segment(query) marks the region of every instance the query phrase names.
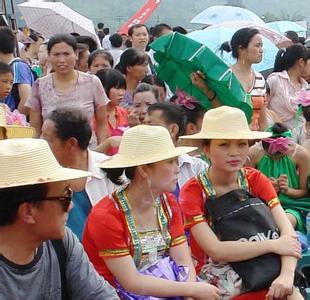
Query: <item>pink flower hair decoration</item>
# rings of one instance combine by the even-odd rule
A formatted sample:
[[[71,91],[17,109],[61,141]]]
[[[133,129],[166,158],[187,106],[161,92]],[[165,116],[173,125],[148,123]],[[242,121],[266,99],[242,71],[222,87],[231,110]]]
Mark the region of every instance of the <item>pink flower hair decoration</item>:
[[[263,141],[269,144],[268,153],[273,154],[279,153],[286,154],[288,151],[290,147],[291,139],[286,137],[278,137],[276,138],[267,138],[263,139]]]
[[[199,103],[196,99],[196,98],[189,95],[185,92],[178,88],[176,88],[176,92],[177,98],[175,103],[180,106],[183,106],[188,109],[191,110],[195,109],[196,105],[194,105]]]
[[[6,106],[5,108],[6,110],[6,121],[7,125],[24,126],[29,127],[29,123],[27,121],[26,116],[22,114],[17,110],[15,109],[12,113],[9,108],[9,107]]]

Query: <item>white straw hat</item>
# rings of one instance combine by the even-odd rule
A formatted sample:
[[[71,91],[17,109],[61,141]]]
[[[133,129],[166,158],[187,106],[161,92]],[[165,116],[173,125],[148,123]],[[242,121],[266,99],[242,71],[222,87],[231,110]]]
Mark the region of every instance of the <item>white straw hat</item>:
[[[243,111],[237,108],[225,106],[220,106],[220,107],[212,109],[206,112],[203,119],[202,127],[200,132],[195,134],[179,137],[185,139],[249,139],[260,139],[270,137],[271,133],[267,132],[251,131],[248,125],[246,117]]]
[[[4,139],[21,138],[30,138],[34,136],[35,134],[35,129],[32,127],[13,125],[7,125],[6,120],[6,109],[4,105],[0,105],[0,140]]]
[[[0,188],[5,188],[52,182],[63,181],[85,177],[86,177],[92,174],[85,171],[61,167],[51,151],[49,146],[45,140],[39,139],[25,138],[21,139],[16,139],[0,140],[0,169],[1,173],[0,182]]]
[[[167,129],[161,126],[139,125],[127,130],[122,137],[118,153],[112,157],[98,164],[99,167],[104,168],[121,168],[137,166],[156,162],[179,156],[180,155],[196,150],[196,147],[175,147]]]

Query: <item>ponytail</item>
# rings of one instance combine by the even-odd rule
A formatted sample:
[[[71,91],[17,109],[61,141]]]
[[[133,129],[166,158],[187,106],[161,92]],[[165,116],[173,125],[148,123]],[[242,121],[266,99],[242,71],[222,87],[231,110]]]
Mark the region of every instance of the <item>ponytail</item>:
[[[126,178],[130,180],[132,180],[134,177],[136,167],[130,167],[128,168],[116,168],[108,169],[102,168],[102,172],[103,170],[106,174],[108,179],[112,182],[117,185],[122,185],[126,183]],[[125,179],[124,177],[124,173],[126,177]]]
[[[294,66],[299,59],[303,59],[306,63],[306,61],[309,57],[309,56],[306,49],[303,45],[299,44],[296,44],[291,46],[286,49],[280,49],[277,54],[275,61],[274,68],[274,72],[281,72],[285,70],[287,71],[288,70]]]

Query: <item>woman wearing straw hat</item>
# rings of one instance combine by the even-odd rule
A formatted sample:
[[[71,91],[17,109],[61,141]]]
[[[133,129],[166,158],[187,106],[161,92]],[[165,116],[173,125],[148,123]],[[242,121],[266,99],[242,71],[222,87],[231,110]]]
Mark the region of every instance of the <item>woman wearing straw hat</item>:
[[[175,190],[179,170],[177,164],[176,157],[196,149],[191,147],[175,147],[167,130],[160,126],[139,125],[127,130],[124,134],[120,144],[119,153],[99,165],[107,172],[109,179],[118,184],[122,184],[121,175],[125,173],[130,182],[126,187],[105,198],[94,207],[88,218],[83,238],[84,247],[98,272],[107,279],[110,283],[118,288],[118,292],[122,299],[143,299],[153,300],[161,298],[170,299],[196,298],[201,299],[219,299],[218,289],[204,282],[200,283],[196,282],[195,270],[187,246],[180,209],[172,194],[167,193]]]
[[[254,131],[249,129],[244,113],[240,110],[232,107],[223,106],[218,108],[209,110],[204,116],[202,128],[199,133],[182,138],[206,140],[204,150],[212,165],[196,178],[192,178],[182,187],[179,200],[185,219],[186,228],[190,230],[192,255],[198,262],[197,269],[202,278],[214,283],[220,288],[222,299],[230,299],[239,294],[270,288],[267,296],[271,299],[289,296],[288,299],[299,299],[297,290],[293,289],[294,273],[297,261],[300,256],[300,244],[296,239],[296,235],[279,202],[277,195],[270,181],[258,171],[249,167],[243,167],[249,152],[248,140],[266,138],[270,133]],[[246,299],[255,299],[253,295]],[[266,299],[261,295],[259,299]]]

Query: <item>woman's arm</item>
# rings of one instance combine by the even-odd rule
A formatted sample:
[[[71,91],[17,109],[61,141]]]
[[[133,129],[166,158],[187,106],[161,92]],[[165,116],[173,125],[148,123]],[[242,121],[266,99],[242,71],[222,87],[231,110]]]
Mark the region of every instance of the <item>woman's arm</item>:
[[[271,296],[276,296],[280,298],[290,294],[292,290],[295,272],[297,261],[298,256],[291,256],[281,255],[281,270],[280,274],[273,282],[270,288],[268,295]],[[285,213],[283,209],[280,205],[276,205],[271,211],[271,213],[274,219],[276,224],[280,231],[281,236],[286,235],[294,236],[295,232]],[[299,250],[299,258],[301,258],[301,250]],[[300,245],[296,238],[296,242]]]
[[[222,105],[218,98],[216,97],[216,93],[210,89],[209,88],[206,83],[204,79],[204,75],[199,71],[196,72],[191,74],[191,76],[192,84],[194,85],[202,91],[208,98],[212,106],[213,109]]]
[[[192,259],[191,258],[188,244],[186,242],[174,247],[171,247],[169,252],[171,257],[177,264],[177,265],[181,266],[181,265],[189,267],[189,276],[187,281],[190,281],[195,282],[196,280],[196,274]]]
[[[30,122],[30,126],[34,127],[36,131],[36,137],[40,137],[41,133],[42,123],[42,117],[40,112],[30,109],[30,115],[29,113]]]
[[[264,103],[263,107],[260,109],[259,122],[259,130],[261,131],[265,131],[267,128],[268,127],[267,122],[267,103]]]
[[[106,139],[94,149],[98,152],[104,153],[107,154],[110,149],[114,147],[119,147],[121,140],[122,137],[120,136],[112,136]]]
[[[249,148],[249,160],[247,161],[247,165],[253,167],[253,168],[257,168],[257,166],[263,154],[262,151],[261,142],[257,143],[256,143]]]
[[[23,83],[25,84],[18,84],[17,86],[20,99],[20,101],[17,108],[19,112],[27,116],[28,116],[29,112],[29,108],[25,106],[26,100],[30,97],[31,91],[31,85],[29,84]]]
[[[306,149],[299,145],[296,145],[296,152],[293,158],[296,164],[296,168],[298,169],[299,173],[299,189],[289,188],[288,183],[287,176],[280,176],[279,179],[279,186],[282,193],[287,195],[289,197],[294,198],[298,198],[305,197],[308,193],[307,183],[307,179],[309,172],[309,167],[307,162],[310,160],[310,156]]]
[[[177,296],[190,297],[202,299],[219,299],[219,292],[217,288],[204,282],[180,282],[158,278],[152,276],[139,274],[130,255],[122,257],[116,258],[105,258],[104,261],[111,272],[116,278],[123,288],[129,292],[140,295],[148,295],[156,297],[175,297]]]
[[[287,234],[276,240],[269,240],[254,242],[226,241],[219,241],[217,237],[213,232],[206,222],[202,222],[195,225],[191,228],[191,232],[201,249],[209,256],[216,261],[235,262],[244,261],[250,259],[269,253],[275,253],[281,255],[288,255],[300,258],[300,245],[295,238],[295,233]]]
[[[196,282],[196,272],[190,254],[189,248],[187,243],[184,243],[177,246],[170,248],[170,252],[169,252],[172,259],[176,262],[178,266],[187,266],[189,269],[189,273],[187,281],[190,282]],[[193,298],[186,297],[186,299],[184,300],[193,300]]]
[[[105,141],[105,140],[107,137],[107,120],[106,107],[107,106],[103,105],[96,110],[95,115],[96,122],[97,128],[97,136],[98,144],[100,144]]]

